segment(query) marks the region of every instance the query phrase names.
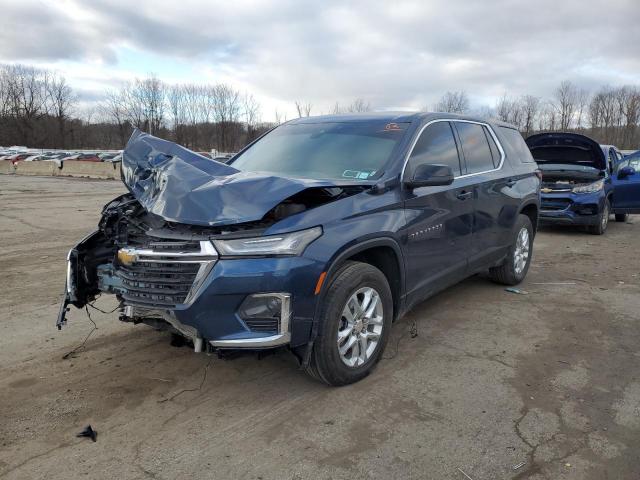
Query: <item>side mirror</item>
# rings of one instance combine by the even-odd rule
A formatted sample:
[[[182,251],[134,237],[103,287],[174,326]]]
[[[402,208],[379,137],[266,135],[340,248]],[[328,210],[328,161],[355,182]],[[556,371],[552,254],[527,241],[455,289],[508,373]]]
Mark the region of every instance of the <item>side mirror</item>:
[[[635,175],[636,171],[633,167],[629,166],[625,166],[618,171],[618,179],[623,179],[630,176]]]
[[[454,175],[452,169],[449,167],[444,165],[420,164],[415,168],[411,180],[404,182],[410,188],[416,188],[426,186],[439,186],[450,185],[454,180]]]

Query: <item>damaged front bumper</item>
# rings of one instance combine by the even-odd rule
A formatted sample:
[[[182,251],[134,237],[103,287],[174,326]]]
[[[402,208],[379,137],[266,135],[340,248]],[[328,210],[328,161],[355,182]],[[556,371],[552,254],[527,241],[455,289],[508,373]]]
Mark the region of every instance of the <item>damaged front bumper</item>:
[[[157,328],[165,327],[192,340],[197,351],[205,344],[218,349],[258,349],[289,345],[294,346],[306,344],[309,339],[316,299],[313,294],[315,283],[323,268],[322,263],[301,256],[232,259],[220,258],[211,241],[183,242],[155,239],[148,248],[128,247],[112,250],[111,259],[95,265],[83,241],[68,253],[65,293],[57,324],[59,329],[66,321],[65,315],[70,304],[80,307],[91,301],[100,293],[115,294],[119,300],[121,307],[120,319],[127,322],[144,323]],[[82,288],[85,277],[95,281],[95,289]]]

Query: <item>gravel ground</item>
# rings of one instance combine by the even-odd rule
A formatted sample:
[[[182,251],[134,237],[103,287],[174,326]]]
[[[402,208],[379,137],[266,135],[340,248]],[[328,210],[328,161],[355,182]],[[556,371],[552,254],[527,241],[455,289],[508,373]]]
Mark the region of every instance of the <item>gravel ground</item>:
[[[101,206],[124,189],[118,181],[0,176],[0,386],[0,477],[8,479],[130,478],[311,479],[367,478],[466,479],[461,470],[474,480],[518,478],[546,479],[640,479],[640,336],[638,328],[640,305],[640,220],[611,224],[605,237],[567,229],[544,229],[536,238],[533,262],[521,295],[510,293],[478,275],[423,303],[395,325],[385,358],[371,376],[356,385],[333,389],[315,382],[298,369],[287,353],[224,360],[170,346],[168,335],[117,321],[117,314],[90,313],[98,328],[75,356],[63,359],[93,328],[84,311],[71,309],[68,326],[59,332],[53,327],[63,284],[66,251],[97,224]],[[89,423],[99,432],[96,443],[74,436]],[[102,298],[95,304],[104,310],[115,307],[113,298]],[[408,334],[415,321],[418,337]]]

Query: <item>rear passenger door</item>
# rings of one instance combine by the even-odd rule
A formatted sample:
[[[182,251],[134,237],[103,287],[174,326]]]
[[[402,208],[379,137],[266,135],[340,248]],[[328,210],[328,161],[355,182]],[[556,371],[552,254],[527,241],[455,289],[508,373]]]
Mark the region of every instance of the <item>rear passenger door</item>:
[[[469,257],[469,269],[473,271],[485,268],[487,264],[500,259],[511,242],[511,231],[501,220],[513,212],[506,212],[512,205],[514,199],[509,197],[510,189],[515,182],[510,176],[511,172],[504,161],[504,154],[487,124],[468,121],[454,121],[464,160],[464,176],[473,185],[474,197],[474,219],[472,229],[472,240]]]
[[[404,180],[411,178],[416,167],[421,164],[437,164],[450,166],[456,177],[452,185],[442,186],[425,186],[405,192],[404,204],[407,221],[405,255],[406,263],[407,303],[411,306],[429,294],[461,279],[467,274],[467,256],[471,242],[473,209],[473,192],[468,186],[468,180],[458,178],[462,175],[458,148],[452,128],[449,121],[436,121],[426,126],[419,135],[409,155],[403,176]]]

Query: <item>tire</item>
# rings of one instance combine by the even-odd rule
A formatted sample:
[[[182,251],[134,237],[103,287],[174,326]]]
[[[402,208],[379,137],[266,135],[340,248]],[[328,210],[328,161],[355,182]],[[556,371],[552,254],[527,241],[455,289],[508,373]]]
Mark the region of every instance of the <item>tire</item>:
[[[618,222],[626,222],[628,219],[628,214],[626,213],[622,213],[624,214],[615,214],[615,221]]]
[[[606,231],[611,210],[611,206],[608,197],[605,201],[603,208],[598,217],[598,223],[595,225],[590,225],[587,230],[590,233],[594,235],[603,235]]]
[[[393,315],[393,303],[391,291],[385,275],[378,269],[366,263],[347,261],[333,276],[327,288],[320,311],[318,335],[315,340],[307,372],[313,377],[333,386],[341,386],[359,381],[370,373],[381,358],[390,334]],[[368,321],[360,321],[354,302],[365,310],[374,309]],[[376,298],[372,291],[377,294],[378,300],[374,307],[366,303],[366,298]],[[366,354],[358,355],[363,344],[367,345]],[[349,342],[353,342],[358,345],[346,348]],[[344,347],[344,356],[340,353],[339,346]],[[346,310],[352,318],[348,319],[345,315]],[[351,313],[356,310],[355,320]],[[342,331],[342,339],[337,338]]]
[[[534,235],[533,227],[531,221],[527,215],[519,214],[513,234],[513,241],[511,245],[506,259],[503,264],[489,269],[489,276],[494,282],[505,285],[517,285],[526,277],[531,260]],[[526,231],[526,235],[521,232]]]

